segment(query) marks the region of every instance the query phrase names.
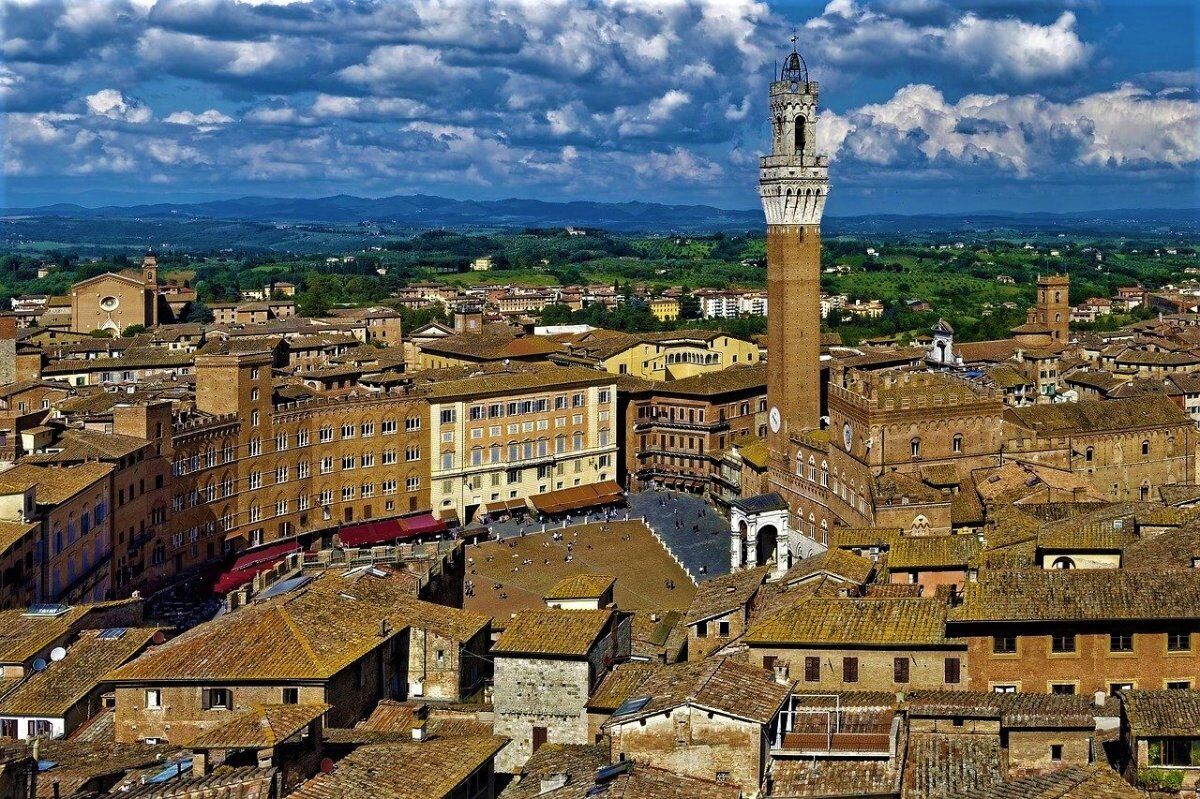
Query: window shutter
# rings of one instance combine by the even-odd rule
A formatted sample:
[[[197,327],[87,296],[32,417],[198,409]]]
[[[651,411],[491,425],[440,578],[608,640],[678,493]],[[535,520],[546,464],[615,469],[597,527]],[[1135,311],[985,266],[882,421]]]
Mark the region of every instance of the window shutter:
[[[960,659],[956,657],[951,657],[945,659],[945,682],[948,684],[957,684],[960,680]]]
[[[212,705],[212,698],[211,689],[204,688],[201,693],[201,699],[202,709],[205,710],[211,709]]]
[[[805,657],[805,680],[808,682],[818,682],[820,679],[820,662],[819,657]]]
[[[843,657],[843,681],[849,683],[854,683],[858,681],[858,667],[859,665],[857,657]]]

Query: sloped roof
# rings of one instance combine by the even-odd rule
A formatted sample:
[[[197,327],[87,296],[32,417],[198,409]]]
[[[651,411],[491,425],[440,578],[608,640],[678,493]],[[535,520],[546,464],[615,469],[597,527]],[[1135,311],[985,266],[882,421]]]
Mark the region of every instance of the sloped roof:
[[[945,637],[946,604],[935,598],[873,599],[869,598],[813,598],[755,624],[745,634],[744,641],[752,644],[893,646],[897,645],[940,646],[952,643]]]
[[[1160,691],[1128,691],[1122,693],[1125,712],[1134,735],[1140,737],[1200,736],[1200,691],[1190,690],[1164,690]]]
[[[435,738],[420,742],[397,742],[362,746],[340,761],[330,773],[321,773],[306,782],[290,796],[296,799],[441,799],[450,794],[474,772],[489,762],[509,740],[498,736]]]
[[[686,704],[716,711],[741,719],[767,725],[791,692],[791,686],[780,684],[766,671],[725,658],[710,659],[661,666],[646,675],[630,696],[648,697],[648,702],[640,709],[612,717],[605,726],[623,724]]]
[[[1200,571],[1166,572],[1150,570],[1113,569],[1093,570],[1058,570],[1025,569],[1021,570],[986,570],[976,582],[966,584],[962,604],[951,612],[948,622],[997,621],[1059,621],[1159,619],[1195,619],[1200,616]]]
[[[1006,416],[1011,420],[1042,435],[1060,435],[1081,434],[1110,431],[1123,431],[1168,425],[1187,425],[1192,423],[1185,412],[1167,397],[1154,395],[1128,399],[1100,400],[1086,400],[1074,403],[1059,403],[1007,409]]]
[[[939,535],[937,536],[902,536],[893,543],[889,551],[888,560],[888,569],[922,569],[966,567],[968,563],[982,548],[982,542],[974,535]]]
[[[1003,777],[1003,764],[999,736],[926,733],[912,733],[909,738],[908,753],[903,780],[903,796],[907,799],[957,799],[977,789],[989,796],[988,789],[1000,783]]]
[[[278,745],[302,730],[329,710],[331,706],[324,704],[297,704],[293,705],[258,705],[232,716],[216,726],[203,732],[188,745],[194,749],[239,749],[246,748],[263,749]]]
[[[740,570],[726,575],[715,576],[698,584],[696,593],[685,617],[685,624],[689,625],[724,614],[744,606],[764,583],[771,570],[770,565],[753,569]]]
[[[1071,766],[1044,773],[1025,776],[995,784],[966,794],[964,799],[1145,799],[1149,794],[1132,786],[1112,769],[1102,765]]]
[[[555,655],[573,657],[584,657],[599,637],[606,631],[615,613],[613,609],[589,610],[546,609],[521,611],[513,620],[508,622],[503,633],[493,647],[493,653],[501,654]]]

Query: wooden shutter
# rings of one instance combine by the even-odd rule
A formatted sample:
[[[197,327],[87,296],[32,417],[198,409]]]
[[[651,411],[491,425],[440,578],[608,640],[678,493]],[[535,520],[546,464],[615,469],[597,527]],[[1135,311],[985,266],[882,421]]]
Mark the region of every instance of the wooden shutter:
[[[858,679],[859,662],[857,657],[843,657],[843,682],[850,683],[856,683]]]
[[[212,696],[211,689],[205,688],[201,692],[201,705],[203,710],[211,709],[212,705]]]
[[[764,655],[763,658],[763,668],[769,671],[773,671],[778,660],[777,656]]]
[[[532,752],[536,753],[540,747],[547,742],[547,727],[535,726],[532,729]]]
[[[904,684],[909,682],[909,669],[910,665],[909,660],[905,657],[896,657],[894,660],[894,675],[893,679],[895,683]]]
[[[960,682],[960,659],[956,657],[948,657],[945,661],[945,684],[956,684]]]
[[[820,661],[819,657],[805,657],[805,681],[810,682],[818,682],[820,679]]]

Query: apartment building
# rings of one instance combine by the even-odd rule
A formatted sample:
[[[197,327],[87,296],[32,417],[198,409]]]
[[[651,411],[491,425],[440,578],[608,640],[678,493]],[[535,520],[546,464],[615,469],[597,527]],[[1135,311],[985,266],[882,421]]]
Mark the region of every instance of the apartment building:
[[[616,390],[613,376],[578,367],[531,366],[519,371],[497,371],[431,385],[425,391],[429,406],[429,427],[426,442],[430,454],[430,503],[440,518],[454,517],[466,525],[490,510],[537,495],[552,499],[552,492],[616,480],[619,426],[616,411]]]

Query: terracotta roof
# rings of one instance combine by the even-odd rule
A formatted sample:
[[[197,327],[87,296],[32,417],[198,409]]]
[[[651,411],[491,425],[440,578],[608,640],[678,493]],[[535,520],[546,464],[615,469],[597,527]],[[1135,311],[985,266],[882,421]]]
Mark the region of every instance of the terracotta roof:
[[[205,775],[195,774],[157,784],[152,783],[126,789],[122,787],[110,792],[125,799],[193,799],[197,797],[243,797],[247,799],[270,796],[277,782],[279,770],[275,768],[260,768],[256,766],[225,766]]]
[[[235,714],[218,725],[203,732],[188,745],[193,749],[263,749],[273,747],[291,738],[327,712],[331,706],[324,704],[305,705],[304,704],[255,706],[248,710]]]
[[[545,595],[545,600],[556,600],[581,599],[599,597],[614,586],[615,580],[612,576],[604,575],[578,574],[564,577],[552,586]]]
[[[900,772],[894,760],[850,760],[828,759],[815,760],[791,759],[777,759],[771,767],[771,799],[796,799],[811,797],[857,799],[864,796],[890,796],[900,793]]]
[[[38,784],[38,799],[50,799],[56,795],[54,783],[58,784],[57,796],[72,797],[94,780],[115,781],[132,770],[157,766],[161,769],[165,757],[177,750],[161,745],[151,746],[140,743],[90,742],[46,738],[39,741],[39,758],[56,763],[53,768],[39,775]]]
[[[1059,621],[1159,619],[1196,619],[1200,614],[1200,574],[1194,570],[1182,572],[1136,571],[1127,569],[1079,570],[1051,570],[1030,569],[1005,571],[989,570],[981,574],[977,582],[966,584],[962,604],[951,612],[948,622],[995,621]]]
[[[1200,557],[1200,525],[1190,525],[1179,529],[1166,531],[1156,536],[1139,538],[1124,549],[1123,566],[1130,569],[1162,571],[1188,569],[1193,568],[1193,559]]]
[[[135,606],[141,600],[123,600],[114,602],[88,605],[66,606],[64,612],[53,615],[31,615],[25,608],[0,611],[0,663],[24,663],[55,644],[74,630],[80,629],[93,612],[102,613],[122,605]]]
[[[685,617],[685,624],[690,625],[743,608],[758,591],[770,573],[771,566],[764,566],[759,568],[742,570],[725,575],[716,576],[699,583],[694,597]]]
[[[157,632],[158,628],[113,628],[124,631],[117,635],[102,636],[103,630],[84,630],[68,650],[63,660],[51,662],[44,671],[33,673],[0,703],[0,715],[63,717],[77,703],[94,690],[109,672],[135,656]]]
[[[1200,737],[1200,691],[1190,690],[1165,690],[1161,691],[1126,691],[1121,694],[1125,712],[1134,735],[1138,737],[1170,737],[1175,736]]]
[[[367,576],[349,583],[338,573],[326,572],[301,589],[248,606],[205,623],[152,650],[110,675],[112,680],[142,682],[201,681],[231,681],[265,679],[327,679],[387,642],[395,632],[411,626],[429,629],[454,640],[467,640],[488,624],[486,618],[477,614],[419,600],[408,595],[409,581]],[[380,636],[381,623],[386,623],[390,635]]]
[[[735,366],[676,380],[656,381],[645,388],[652,393],[673,396],[688,396],[709,397],[730,393],[766,389],[766,365]]]
[[[6,552],[12,547],[19,543],[32,533],[40,529],[41,525],[40,521],[35,521],[27,524],[23,523],[0,520],[0,553]]]
[[[604,678],[587,703],[588,708],[598,711],[613,711],[635,692],[639,684],[659,666],[649,662],[629,661],[616,665]]]
[[[926,733],[910,733],[903,783],[905,799],[956,799],[976,790],[986,791],[1003,780],[1002,755],[999,736]]]
[[[29,480],[37,484],[36,497],[38,504],[59,505],[97,483],[105,480],[114,469],[113,464],[94,462],[89,462],[69,467],[48,468],[27,464],[20,464],[0,474],[0,481],[13,481],[17,483]]]
[[[427,387],[427,394],[432,401],[521,393],[545,392],[577,387],[612,384],[614,378],[606,373],[582,367],[544,366],[536,369],[525,365],[519,370],[490,372],[476,377],[467,377],[455,380],[433,377],[439,381]]]
[[[290,796],[296,799],[437,799],[448,797],[477,770],[489,763],[508,742],[506,738],[494,736],[431,739],[421,742],[400,742],[362,746],[340,761],[330,773],[319,774],[306,782]],[[403,768],[395,768],[396,764],[403,764]]]
[[[599,637],[608,630],[615,613],[613,609],[589,610],[546,609],[523,611],[506,624],[504,632],[493,646],[493,653],[503,655],[522,654],[585,657]]]
[[[628,723],[684,705],[715,711],[741,719],[765,725],[773,718],[791,692],[791,685],[779,684],[767,671],[725,658],[710,658],[705,660],[663,665],[648,673],[629,696],[646,697],[649,701],[639,709],[610,717],[604,727]]]
[[[1132,786],[1112,769],[1102,765],[1071,766],[1048,772],[1021,777],[996,784],[966,794],[964,799],[1145,799],[1149,794]]]
[[[936,536],[902,536],[893,543],[889,551],[888,562],[888,569],[910,569],[965,568],[969,561],[981,550],[983,545],[977,537],[972,535],[940,535]]]
[[[1147,396],[1130,399],[1100,400],[1086,400],[1074,403],[1060,403],[1008,409],[1005,414],[1007,418],[1044,436],[1081,434],[1110,431],[1124,431],[1168,425],[1191,425],[1190,420],[1182,409],[1165,396]]]
[[[136,437],[113,433],[104,433],[89,429],[72,429],[66,431],[55,447],[59,452],[31,455],[24,460],[30,463],[61,463],[95,459],[110,460],[128,456],[150,445],[148,441]]]
[[[1094,707],[1091,696],[1074,696],[1028,693],[1001,694],[986,691],[934,690],[913,692],[906,696],[904,705],[909,715],[927,717],[962,717],[1000,720],[1004,727],[1018,729],[1095,729]]]
[[[954,643],[945,636],[946,604],[934,598],[902,599],[843,598],[831,599],[813,598],[753,625],[743,639],[750,644],[779,644],[809,646],[826,645],[894,646],[898,645],[941,646]]]
[[[887,548],[903,534],[900,528],[860,528],[836,527],[831,531],[830,540],[830,548],[856,549],[876,547]]]
[[[540,747],[522,766],[518,777],[499,795],[499,799],[534,799],[541,796],[550,799],[584,799],[595,785],[594,777],[597,771],[611,762],[608,743],[580,745],[548,743]],[[543,793],[541,779],[553,775],[567,775],[566,784],[557,790]]]
[[[876,566],[875,562],[843,549],[830,549],[825,552],[803,559],[795,564],[784,575],[780,581],[786,585],[792,585],[819,575],[824,575],[860,586],[867,582]]]

